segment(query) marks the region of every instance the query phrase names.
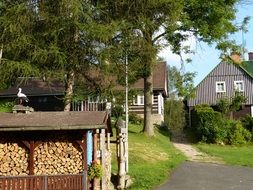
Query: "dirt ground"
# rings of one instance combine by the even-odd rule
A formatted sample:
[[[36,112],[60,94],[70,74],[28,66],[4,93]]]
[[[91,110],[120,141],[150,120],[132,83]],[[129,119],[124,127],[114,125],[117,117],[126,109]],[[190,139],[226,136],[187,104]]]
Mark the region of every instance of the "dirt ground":
[[[204,162],[221,164],[223,163],[222,160],[219,159],[215,157],[210,156],[198,150],[189,142],[187,140],[186,136],[180,131],[173,131],[172,140],[173,145],[179,150],[186,156],[188,161],[199,162]]]

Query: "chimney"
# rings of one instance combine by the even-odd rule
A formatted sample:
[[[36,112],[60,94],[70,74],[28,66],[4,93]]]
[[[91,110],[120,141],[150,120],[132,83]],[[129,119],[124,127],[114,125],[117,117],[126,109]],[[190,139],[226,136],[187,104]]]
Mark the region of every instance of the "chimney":
[[[232,60],[236,63],[241,63],[241,54],[236,52],[231,53],[231,57],[230,55],[231,60]]]
[[[253,61],[253,52],[249,52],[248,55],[249,61]]]

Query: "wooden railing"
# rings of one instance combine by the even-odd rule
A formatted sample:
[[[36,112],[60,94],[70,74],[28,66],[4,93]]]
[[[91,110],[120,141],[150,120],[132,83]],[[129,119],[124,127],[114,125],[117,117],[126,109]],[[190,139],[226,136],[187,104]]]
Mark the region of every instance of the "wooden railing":
[[[87,190],[87,177],[86,173],[82,173],[84,174],[67,175],[63,175],[33,176],[1,176],[0,179],[0,190]]]

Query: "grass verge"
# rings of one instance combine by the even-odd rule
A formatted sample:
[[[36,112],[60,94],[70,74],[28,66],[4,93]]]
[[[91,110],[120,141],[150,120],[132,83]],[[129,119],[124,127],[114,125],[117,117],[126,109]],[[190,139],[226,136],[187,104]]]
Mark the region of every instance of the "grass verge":
[[[174,148],[169,140],[169,133],[167,130],[160,128],[156,128],[156,133],[155,137],[148,137],[139,132],[142,130],[142,126],[130,124],[129,127],[129,174],[133,180],[133,185],[128,189],[135,190],[148,190],[164,182],[168,177],[172,169],[181,163],[185,158],[181,153]],[[116,174],[117,169],[116,165],[116,159],[113,159],[113,169]],[[117,157],[113,154],[113,158]],[[112,150],[114,153],[116,152]]]
[[[203,152],[207,153],[207,154],[221,158],[225,163],[232,165],[236,165],[253,167],[253,145],[235,146],[225,145],[227,146],[200,143],[195,146]]]

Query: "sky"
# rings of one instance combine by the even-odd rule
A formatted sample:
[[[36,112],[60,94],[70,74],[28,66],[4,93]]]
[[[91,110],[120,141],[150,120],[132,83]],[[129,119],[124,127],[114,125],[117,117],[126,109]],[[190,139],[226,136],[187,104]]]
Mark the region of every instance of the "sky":
[[[189,55],[183,55],[183,59],[189,58],[193,59],[191,63],[184,63],[184,72],[196,72],[196,76],[194,80],[194,84],[195,86],[201,82],[210,71],[222,61],[219,59],[220,51],[215,49],[215,45],[209,46],[204,43],[196,44],[195,39],[189,39],[186,44],[191,46],[195,50],[195,54]],[[253,52],[253,0],[248,0],[246,4],[238,4],[236,7],[238,11],[237,11],[235,23],[241,23],[244,17],[249,16],[251,17],[248,26],[248,32],[244,34],[244,39],[246,42],[245,47],[248,52]],[[165,59],[168,65],[172,66],[176,66],[181,69],[181,65],[180,56],[172,54],[169,48],[167,48],[162,50],[159,54],[159,56]],[[242,32],[236,33],[229,38],[235,40],[238,44],[242,44]],[[244,54],[245,60],[248,60],[248,53]]]

